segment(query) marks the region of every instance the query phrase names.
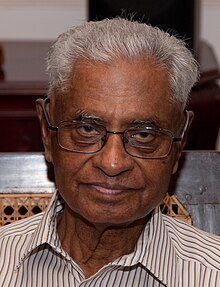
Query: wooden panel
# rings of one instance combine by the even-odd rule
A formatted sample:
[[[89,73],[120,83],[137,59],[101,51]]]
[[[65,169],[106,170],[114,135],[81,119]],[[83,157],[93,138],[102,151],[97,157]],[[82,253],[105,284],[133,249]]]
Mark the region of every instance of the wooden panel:
[[[47,77],[45,71],[45,57],[51,43],[47,42],[3,42],[2,46],[5,53],[5,62],[4,67],[5,77],[5,81],[0,81],[0,127],[1,131],[0,152],[35,151],[42,151],[43,149],[40,132],[40,129],[35,110],[35,102],[36,98],[44,96],[47,92]],[[186,150],[197,149],[206,149],[208,150],[215,149],[220,123],[220,87],[214,82],[219,77],[219,73],[212,50],[204,44],[202,46],[202,58],[201,65],[203,69],[203,73],[199,85],[193,89],[191,97],[192,99],[187,109],[195,110],[195,117],[188,135],[188,141],[186,145]]]
[[[180,200],[184,205],[189,204],[193,205],[198,204],[213,204],[220,203],[220,152],[212,151],[193,151],[189,152],[184,152],[181,158],[179,168],[177,173],[173,177],[171,182],[170,191],[171,194],[174,193],[178,196]]]
[[[8,194],[15,193],[52,193],[54,190],[53,174],[47,165],[45,161],[43,153],[39,153],[0,153],[0,167],[1,165],[0,174],[0,193],[4,193]]]
[[[220,235],[220,222],[219,224],[220,211],[220,152],[208,151],[187,151],[182,154],[178,171],[172,178],[170,185],[169,192],[171,196],[175,194],[176,198],[168,203],[167,213],[172,216],[180,219],[179,211],[189,223],[192,219],[193,225],[206,231]],[[47,165],[45,161],[43,153],[0,153],[0,194],[12,194],[20,194],[26,198],[26,193],[43,194],[52,194],[54,190],[53,170],[51,165]],[[175,208],[175,203],[178,211],[177,215],[173,214],[173,210],[168,210],[170,205]],[[182,205],[188,211],[184,212]],[[180,204],[175,199],[179,200]]]
[[[36,89],[30,82],[27,86],[19,84],[15,86],[15,82],[11,87],[11,89],[7,89],[7,82],[4,86],[4,84],[0,85],[0,126],[1,132],[0,151],[3,152],[28,151],[42,151],[43,147],[41,137],[40,126],[35,108],[35,100],[39,97],[43,97],[47,89],[43,89],[43,85]]]
[[[190,152],[185,152],[181,158],[179,170],[172,178],[170,186],[170,192],[171,194],[175,193],[177,197],[189,213],[193,221],[193,225],[194,225],[206,231],[220,235],[220,224],[219,220],[220,214],[220,152],[210,151],[192,151]]]
[[[4,54],[5,63],[4,64],[5,80],[0,82],[0,128],[1,132],[0,151],[5,152],[30,151],[42,151],[43,147],[41,139],[40,128],[35,108],[35,100],[40,97],[44,97],[47,92],[47,78],[45,70],[45,57],[50,45],[50,42],[3,42],[2,46]]]

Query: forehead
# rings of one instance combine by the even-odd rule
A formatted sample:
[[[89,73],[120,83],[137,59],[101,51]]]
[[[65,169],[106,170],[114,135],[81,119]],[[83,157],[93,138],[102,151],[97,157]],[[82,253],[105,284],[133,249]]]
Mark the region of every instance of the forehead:
[[[76,63],[72,79],[72,89],[70,93],[62,98],[58,98],[57,102],[60,108],[62,119],[71,119],[75,115],[82,112],[96,116],[102,119],[106,122],[112,121],[119,122],[143,119],[150,117],[160,118],[165,121],[174,105],[169,102],[170,93],[168,77],[167,71],[158,67],[153,60],[148,60],[138,59],[132,60],[118,59],[110,63],[82,62]]]

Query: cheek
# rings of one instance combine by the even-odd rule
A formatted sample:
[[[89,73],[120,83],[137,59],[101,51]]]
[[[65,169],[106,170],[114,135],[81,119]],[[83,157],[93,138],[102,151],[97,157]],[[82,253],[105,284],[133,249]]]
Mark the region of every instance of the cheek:
[[[82,198],[81,193],[78,192],[78,186],[79,176],[82,172],[85,161],[82,160],[82,155],[81,157],[78,153],[76,157],[75,154],[71,153],[67,153],[64,155],[65,152],[60,152],[56,157],[54,161],[54,166],[55,166],[54,170],[55,176],[56,186],[60,193],[62,197],[69,207],[77,213],[80,208],[80,202],[82,201],[81,196]]]
[[[116,200],[114,199],[107,201],[97,195],[95,195],[87,189],[81,183],[91,179],[100,178],[107,180],[106,176],[93,166],[91,156],[67,152],[62,150],[58,147],[54,145],[53,154],[53,163],[55,167],[55,173],[56,185],[62,196],[72,210],[79,213],[86,218],[95,222],[104,222],[122,223],[128,221],[132,221],[145,216],[161,203],[167,191],[172,170],[172,165],[173,159],[170,157],[164,160],[149,160],[145,161],[141,160],[136,162],[133,169],[128,173],[121,174],[118,178],[122,182],[130,182],[132,187],[135,182],[135,186],[141,186],[141,190],[134,193],[127,193]]]
[[[146,189],[144,193],[144,195],[143,202],[150,201],[152,202],[152,205],[157,205],[162,201],[166,194],[168,190],[170,180],[172,172],[173,166],[171,158],[166,160],[154,160],[154,162],[149,163],[148,168],[142,170],[145,175],[145,181],[147,182]]]
[[[76,178],[79,171],[83,169],[83,167],[87,161],[87,160],[83,155],[70,152],[62,150],[59,147],[54,149],[53,156],[53,161],[56,186],[61,193],[65,192],[66,191],[74,189],[74,188],[76,184]]]

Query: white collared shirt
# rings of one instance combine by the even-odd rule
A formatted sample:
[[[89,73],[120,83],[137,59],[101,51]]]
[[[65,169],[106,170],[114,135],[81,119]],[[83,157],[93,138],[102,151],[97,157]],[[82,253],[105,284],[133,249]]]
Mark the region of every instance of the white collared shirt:
[[[63,249],[59,240],[56,230],[56,221],[58,213],[63,212],[63,204],[58,193],[55,193],[50,204],[45,212],[0,228],[0,287],[74,287],[78,286],[89,287],[140,287],[144,286],[153,287],[216,287],[220,286],[220,237],[206,233],[184,223],[161,214],[159,207],[155,210],[150,221],[139,238],[133,253],[122,256],[105,266],[92,276],[86,279],[81,269]]]

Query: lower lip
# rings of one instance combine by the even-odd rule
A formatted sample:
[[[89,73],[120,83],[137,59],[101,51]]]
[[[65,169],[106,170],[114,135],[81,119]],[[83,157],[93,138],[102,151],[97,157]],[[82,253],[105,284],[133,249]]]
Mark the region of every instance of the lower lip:
[[[119,194],[123,192],[123,190],[111,189],[106,188],[98,186],[94,186],[95,189],[99,192],[103,194],[112,195]]]

